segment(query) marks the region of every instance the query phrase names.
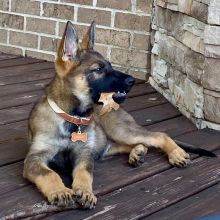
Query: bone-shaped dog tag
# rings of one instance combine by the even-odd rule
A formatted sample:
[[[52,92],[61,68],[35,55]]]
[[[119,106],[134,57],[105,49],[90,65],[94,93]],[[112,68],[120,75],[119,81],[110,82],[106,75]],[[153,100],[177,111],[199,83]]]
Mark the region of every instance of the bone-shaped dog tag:
[[[87,133],[83,133],[80,131],[76,132],[73,132],[71,136],[71,140],[74,142],[80,141],[84,143],[87,141]]]

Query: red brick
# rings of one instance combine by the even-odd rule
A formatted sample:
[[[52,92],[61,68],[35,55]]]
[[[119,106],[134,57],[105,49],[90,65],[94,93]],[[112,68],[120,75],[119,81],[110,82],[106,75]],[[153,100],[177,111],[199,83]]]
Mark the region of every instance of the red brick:
[[[41,50],[52,51],[56,52],[57,50],[58,43],[58,39],[47,37],[43,37],[42,35],[40,43],[40,48]]]
[[[36,15],[40,15],[40,2],[27,0],[12,0],[11,3],[11,11],[20,13]]]
[[[93,4],[93,0],[61,0],[61,2],[73,3],[83,5],[92,5]]]
[[[7,0],[0,0],[0,10],[7,11],[8,11],[9,7],[9,1]]]
[[[78,21],[81,22],[90,24],[91,22],[91,21],[95,20],[97,24],[101,25],[110,26],[111,20],[111,12],[109,11],[99,10],[91,9],[79,8],[78,11]]]
[[[132,70],[130,68],[128,74],[131,75],[136,78],[139,79],[145,80],[149,78],[150,74],[149,72],[147,73],[141,70]]]
[[[43,16],[50,17],[58,18],[62,19],[73,20],[74,18],[74,7],[72,6],[64,5],[49,3],[44,3],[43,5],[43,9],[44,11]]]
[[[7,30],[0,30],[0,42],[2,43],[6,43],[7,41]]]
[[[22,55],[23,53],[22,49],[18,48],[14,46],[6,46],[0,45],[0,51],[5,53],[18,55]]]
[[[9,43],[15,45],[20,46],[33,48],[37,48],[38,42],[38,36],[36,35],[25,33],[10,31],[9,38]]]
[[[97,6],[101,7],[110,8],[124,10],[130,10],[131,8],[131,0],[98,0],[97,2]]]
[[[150,50],[151,46],[150,41],[150,36],[148,35],[136,34],[135,32],[134,37],[132,47],[139,49],[146,50]]]
[[[151,20],[150,16],[141,16],[133,14],[120,13],[116,13],[115,18],[115,27],[121,28],[122,29],[126,29],[142,31],[148,31],[150,30]]]
[[[114,45],[124,47],[129,47],[130,43],[130,33],[121,31],[117,31],[108,29],[97,29],[96,35],[96,39],[97,43],[100,43],[110,45]]]
[[[150,66],[150,54],[145,53],[137,51],[131,51],[123,49],[113,48],[112,47],[111,56],[111,61],[116,64],[133,67],[142,68],[149,68]]]
[[[79,39],[83,39],[82,38],[87,31],[89,27],[89,26],[84,25],[80,25],[74,24],[74,26],[78,35]],[[66,23],[67,22],[59,22],[59,35],[61,38],[65,29]]]
[[[27,57],[31,57],[43,60],[52,61],[52,63],[55,59],[55,56],[51,54],[48,54],[45,52],[46,53],[29,50],[26,50],[25,53],[25,54]]]
[[[6,27],[18,29],[23,29],[24,21],[24,17],[22,16],[15,15],[4,13],[0,13],[0,26],[2,27]]]
[[[142,12],[146,13],[151,14],[152,10],[152,3],[153,5],[152,1],[154,0],[136,0],[136,8],[138,12]]]
[[[105,57],[106,59],[107,55],[107,47],[99,45],[95,45],[95,50],[99,52],[99,53],[103,55],[103,57]]]
[[[51,35],[55,34],[55,32],[56,22],[54,21],[44,19],[32,18],[27,18],[26,25],[26,30],[40,33],[53,34]]]
[[[124,73],[128,74],[129,68],[130,67],[124,67],[113,64],[112,65],[112,66],[114,69]]]
[[[96,31],[96,42],[99,43],[110,45],[114,45],[124,47],[128,47],[130,43],[130,33],[121,31],[116,31],[114,30],[97,28]],[[79,39],[83,39],[82,38],[87,31],[88,30],[88,26],[82,25],[74,25],[78,34]],[[59,24],[59,36],[61,37],[63,34],[66,24],[67,23],[61,22]]]

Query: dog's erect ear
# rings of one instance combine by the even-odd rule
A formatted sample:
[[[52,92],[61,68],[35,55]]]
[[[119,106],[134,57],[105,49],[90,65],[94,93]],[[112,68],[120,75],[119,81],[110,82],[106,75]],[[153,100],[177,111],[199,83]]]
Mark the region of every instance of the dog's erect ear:
[[[70,21],[68,21],[62,38],[57,52],[57,58],[55,64],[57,74],[62,77],[66,76],[69,71],[75,67],[77,67],[79,64],[80,63],[79,58],[79,50],[78,37],[75,29],[73,25]]]
[[[72,60],[76,60],[77,56],[77,53],[79,48],[78,41],[78,37],[75,29],[73,25],[69,20],[66,25],[66,26],[60,45],[58,51],[58,56],[60,59],[61,57],[63,61]]]
[[[83,38],[81,43],[81,47],[82,49],[86,49],[93,50],[95,42],[95,36],[96,26],[95,21],[93,21],[90,26],[87,32]]]

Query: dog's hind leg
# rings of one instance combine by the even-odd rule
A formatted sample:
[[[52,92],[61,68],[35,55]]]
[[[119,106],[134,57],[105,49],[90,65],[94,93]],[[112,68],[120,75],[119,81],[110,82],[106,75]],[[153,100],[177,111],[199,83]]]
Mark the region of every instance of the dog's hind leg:
[[[35,183],[38,188],[48,200],[50,203],[55,205],[62,206],[67,206],[72,204],[73,202],[73,190],[66,187],[65,186],[62,181],[59,175],[48,167],[46,162],[45,159],[47,153],[45,152],[39,152],[37,153],[29,154],[26,158],[24,162],[24,167],[23,176],[28,179],[32,182]]]
[[[135,121],[133,117],[122,109],[118,109],[120,110],[110,112],[110,113],[106,114],[100,118],[99,122],[102,126],[109,139],[110,139],[117,143],[124,145],[131,145],[136,146],[134,145],[142,144],[147,147],[154,147],[159,148],[167,154],[170,164],[177,166],[183,167],[189,164],[190,160],[189,159],[189,155],[181,148],[168,136],[164,133],[158,132],[151,132],[138,125]]]
[[[150,132],[138,126],[132,126],[134,127],[125,130],[126,137],[125,135],[122,139],[123,133],[122,135],[123,131],[120,135],[120,141],[123,141],[125,145],[126,144],[135,145],[139,144],[143,144],[144,146],[153,147],[159,148],[167,154],[170,164],[181,167],[183,167],[187,166],[190,162],[189,158],[189,154],[187,153],[181,148],[168,136],[164,133],[158,132]],[[119,136],[117,136],[117,141],[119,141]]]
[[[95,207],[97,200],[96,196],[93,193],[92,187],[93,179],[93,170],[94,164],[93,157],[90,152],[82,152],[77,155],[77,158],[75,162],[75,166],[72,174],[73,178],[72,188],[75,196],[76,196],[76,201],[85,208],[90,208],[90,209]]]

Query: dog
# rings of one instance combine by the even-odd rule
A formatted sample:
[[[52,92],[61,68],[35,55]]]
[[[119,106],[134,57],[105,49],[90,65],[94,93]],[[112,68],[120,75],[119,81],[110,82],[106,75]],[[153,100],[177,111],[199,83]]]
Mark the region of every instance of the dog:
[[[115,102],[120,104],[124,101],[135,82],[133,77],[116,70],[112,68],[111,63],[106,60],[102,55],[94,50],[95,38],[95,24],[93,21],[80,44],[75,28],[71,22],[67,22],[65,30],[57,52],[57,57],[55,63],[56,75],[47,88],[45,93],[33,109],[29,117],[28,134],[30,145],[29,151],[24,162],[23,176],[34,183],[51,204],[62,206],[70,206],[76,201],[82,208],[94,208],[97,202],[97,199],[93,192],[92,186],[94,161],[105,156],[121,153],[125,153],[129,154],[128,162],[135,167],[143,163],[145,154],[147,153],[148,147],[155,147],[160,149],[166,153],[170,164],[180,167],[186,167],[190,162],[190,158],[188,153],[180,147],[168,136],[164,133],[148,131],[137,124],[131,115],[130,115],[120,107],[117,111],[112,111],[100,116],[99,112],[102,107],[99,102],[100,94],[114,92],[113,98]],[[67,188],[58,174],[53,168],[58,167],[65,171],[67,162],[70,166],[70,170],[73,179],[71,188]]]

